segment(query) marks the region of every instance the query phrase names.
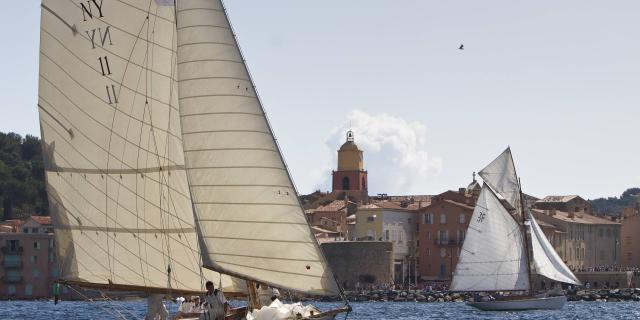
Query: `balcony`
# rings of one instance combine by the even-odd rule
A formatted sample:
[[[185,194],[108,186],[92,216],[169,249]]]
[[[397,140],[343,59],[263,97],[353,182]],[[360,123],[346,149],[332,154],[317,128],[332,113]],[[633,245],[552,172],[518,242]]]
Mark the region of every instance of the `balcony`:
[[[20,260],[6,260],[6,257],[2,264],[4,267],[5,268],[21,268],[22,266],[22,261]]]
[[[453,239],[449,238],[451,239],[435,239],[434,242],[435,245],[444,246],[455,246],[460,245],[462,244],[462,240],[460,241]]]
[[[0,249],[3,254],[23,254],[21,253],[25,250],[24,249],[22,246],[14,247],[10,247],[4,246]]]
[[[23,276],[21,275],[12,275],[8,274],[4,276],[3,275],[2,280],[6,283],[21,283],[23,280]]]

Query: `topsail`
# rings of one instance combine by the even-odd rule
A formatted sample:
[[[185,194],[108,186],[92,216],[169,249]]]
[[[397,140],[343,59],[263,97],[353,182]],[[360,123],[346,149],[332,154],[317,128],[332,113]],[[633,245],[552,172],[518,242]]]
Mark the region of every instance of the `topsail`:
[[[519,183],[514,164],[510,148],[507,148],[502,154],[483,169],[479,173],[483,180],[495,191],[501,196],[515,209],[517,215],[521,214],[522,210],[520,203],[520,190]]]
[[[173,1],[96,0],[43,0],[42,5],[40,51],[39,106],[41,131],[44,147],[47,184],[62,278],[68,281],[85,285],[104,285],[124,289],[202,291],[202,277],[218,282],[219,274],[206,270],[201,274],[201,257],[197,238],[190,192],[185,171],[177,78],[178,42]],[[222,277],[225,290],[237,291],[230,277]]]

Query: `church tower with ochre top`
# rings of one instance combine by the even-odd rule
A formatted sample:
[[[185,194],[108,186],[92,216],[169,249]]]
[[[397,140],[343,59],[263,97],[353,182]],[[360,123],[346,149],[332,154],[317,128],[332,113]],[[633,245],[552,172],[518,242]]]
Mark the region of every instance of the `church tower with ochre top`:
[[[350,129],[346,136],[346,142],[342,145],[338,151],[338,161],[337,170],[332,172],[333,178],[332,190],[334,194],[339,194],[346,195],[351,199],[365,200],[367,197],[367,172],[364,168],[363,151],[358,148],[354,141],[354,134]]]

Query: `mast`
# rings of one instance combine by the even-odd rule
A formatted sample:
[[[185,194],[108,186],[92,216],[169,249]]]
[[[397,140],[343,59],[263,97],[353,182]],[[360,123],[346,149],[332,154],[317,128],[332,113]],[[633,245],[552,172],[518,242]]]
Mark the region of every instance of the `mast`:
[[[531,277],[531,270],[532,262],[530,250],[530,236],[527,235],[526,220],[524,209],[524,203],[523,194],[520,185],[520,179],[518,179],[519,186],[521,210],[522,220],[522,231],[525,238],[524,240],[526,253],[527,265],[527,272],[529,283],[529,289],[528,291],[531,295],[533,283]]]

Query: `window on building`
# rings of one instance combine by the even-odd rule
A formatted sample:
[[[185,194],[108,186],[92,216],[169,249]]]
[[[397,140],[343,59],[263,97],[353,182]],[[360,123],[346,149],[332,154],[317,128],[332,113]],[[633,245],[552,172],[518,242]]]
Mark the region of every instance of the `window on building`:
[[[32,277],[34,278],[38,278],[40,274],[39,275],[39,270],[37,269],[33,269],[32,272]]]
[[[445,276],[446,274],[446,270],[447,272],[446,264],[445,262],[441,262],[440,267],[440,276]]]
[[[20,244],[19,245],[19,240],[7,240],[6,242],[8,248],[9,246],[10,251],[15,251],[19,250]]]
[[[398,242],[400,243],[404,243],[404,231],[402,230],[401,229],[398,233]]]
[[[23,228],[23,233],[29,233],[29,228]]]
[[[429,240],[433,239],[432,238],[430,230],[428,233],[427,231],[427,239]]]
[[[367,219],[368,222],[373,222],[375,218],[374,216],[368,216]]]
[[[50,251],[49,254],[49,262],[54,262],[55,258],[55,255],[53,251]]]
[[[457,238],[458,244],[462,244],[464,240],[465,236],[465,230],[458,230],[457,234]]]
[[[390,235],[389,230],[385,230],[385,240],[388,241],[390,240]]]
[[[349,179],[348,177],[344,177],[342,180],[342,189],[345,190],[350,190],[350,184]]]
[[[440,224],[446,224],[446,215],[445,213],[441,213],[440,216]]]
[[[31,233],[38,233],[39,231],[40,230],[36,227],[37,228],[31,228]]]
[[[34,249],[39,250],[40,248],[40,242],[38,241],[34,241],[33,246]]]
[[[459,222],[460,224],[464,224],[466,220],[465,218],[465,214],[463,213],[462,212],[459,216]]]
[[[31,257],[30,255],[30,262],[33,263],[37,263],[37,257],[36,255],[32,255]]]
[[[16,293],[16,286],[14,285],[9,285],[7,288],[7,294],[10,295],[15,295]]]
[[[426,249],[426,254],[427,256],[431,256],[431,249],[429,248]]]
[[[26,296],[30,296],[34,293],[33,292],[32,284],[26,284],[25,287],[25,294]]]
[[[433,213],[425,213],[424,218],[424,224],[433,224]]]

